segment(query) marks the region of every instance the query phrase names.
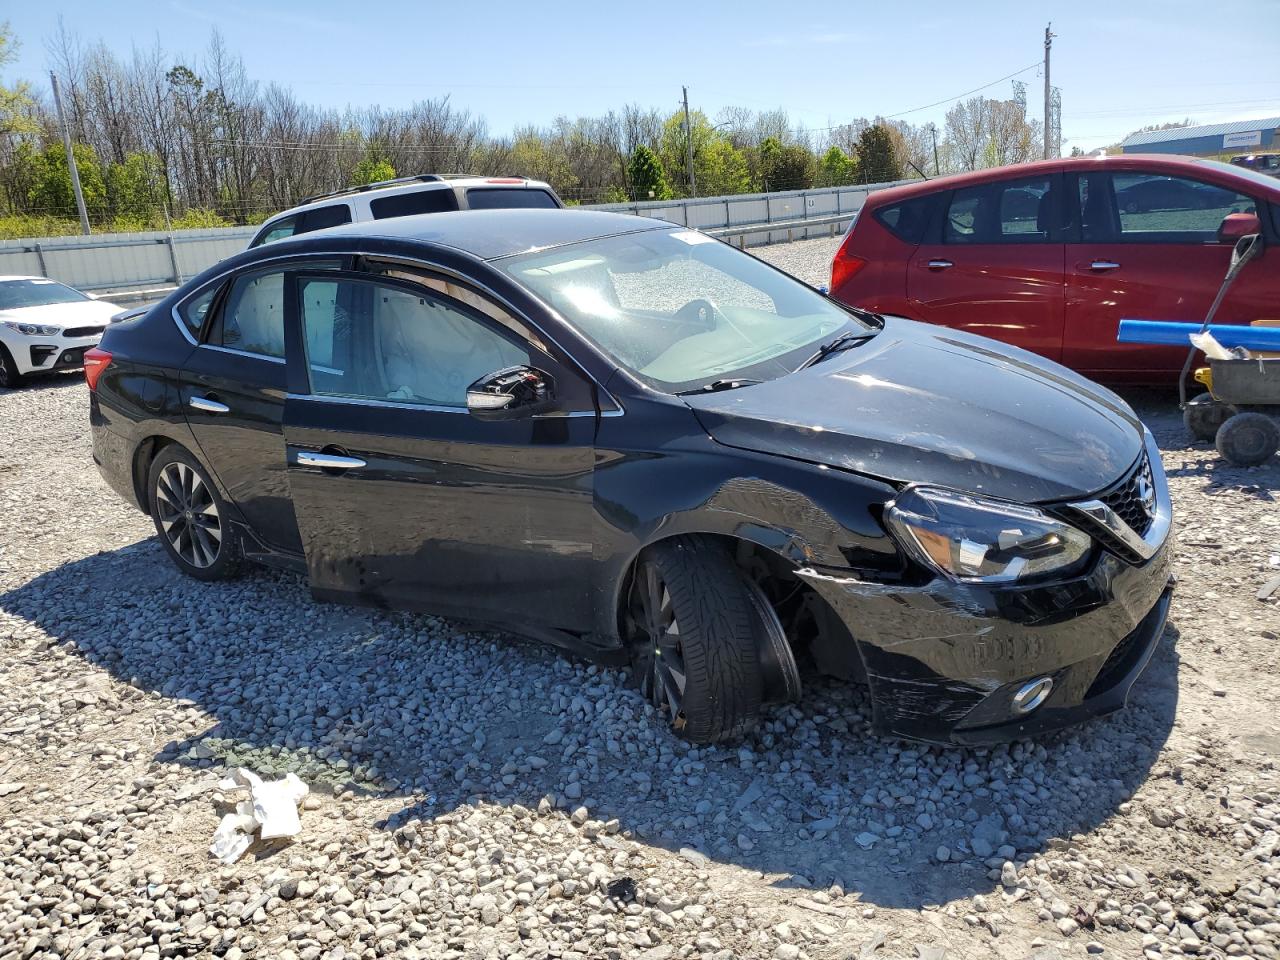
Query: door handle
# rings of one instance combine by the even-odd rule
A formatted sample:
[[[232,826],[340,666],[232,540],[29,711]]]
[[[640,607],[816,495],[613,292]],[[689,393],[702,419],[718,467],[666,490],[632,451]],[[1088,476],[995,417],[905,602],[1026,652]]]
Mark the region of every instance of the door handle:
[[[1104,260],[1095,260],[1090,263],[1089,268],[1094,271],[1106,271],[1118,269],[1121,265],[1117,262]]]
[[[366,466],[366,461],[358,457],[344,456],[315,451],[302,450],[297,452],[295,459],[296,463],[303,466],[312,466],[330,470],[342,470],[357,469]]]
[[[188,400],[188,405],[192,408],[203,412],[212,413],[226,413],[230,412],[230,407],[220,402],[204,397],[192,395]]]
[[[932,259],[927,262],[927,267],[931,270],[944,270],[953,266],[955,266],[952,261],[944,259]]]

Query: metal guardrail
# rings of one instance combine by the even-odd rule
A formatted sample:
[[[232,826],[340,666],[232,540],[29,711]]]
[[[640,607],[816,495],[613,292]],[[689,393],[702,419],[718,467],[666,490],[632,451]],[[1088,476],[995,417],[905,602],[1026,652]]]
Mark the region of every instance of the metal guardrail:
[[[124,303],[152,299],[220,261],[244,249],[258,228],[252,226],[161,232],[76,236],[0,241],[0,275],[42,275]],[[897,182],[770,193],[594,205],[586,208],[652,217],[707,232],[742,247],[813,235],[812,231],[826,227],[827,235],[834,235],[836,225],[852,220],[870,192],[892,186]],[[121,296],[117,291],[142,294],[138,297]]]
[[[748,237],[766,235],[765,243],[774,242],[772,235],[779,232],[787,234],[784,242],[791,242],[796,239],[795,232],[800,231],[804,234],[799,239],[811,239],[810,229],[815,228],[826,227],[826,236],[835,237],[837,225],[850,223],[858,216],[859,210],[849,212],[823,216],[761,222],[704,230],[709,235],[729,242],[731,238],[737,238],[739,249],[746,249]]]

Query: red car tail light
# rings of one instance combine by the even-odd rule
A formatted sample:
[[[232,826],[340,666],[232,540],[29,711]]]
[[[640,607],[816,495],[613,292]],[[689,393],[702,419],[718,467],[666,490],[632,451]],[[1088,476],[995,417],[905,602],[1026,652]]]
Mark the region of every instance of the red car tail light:
[[[836,296],[841,287],[865,267],[868,262],[865,258],[855,256],[846,252],[843,244],[833,259],[831,269],[830,294]]]
[[[86,381],[90,390],[95,390],[100,376],[112,360],[112,354],[97,347],[93,347],[85,352],[83,359],[83,368]]]

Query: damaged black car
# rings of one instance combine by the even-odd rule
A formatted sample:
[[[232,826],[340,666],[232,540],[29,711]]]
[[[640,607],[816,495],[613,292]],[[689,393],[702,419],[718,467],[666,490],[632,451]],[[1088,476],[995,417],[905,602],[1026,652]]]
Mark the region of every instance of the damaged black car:
[[[316,599],[422,611],[496,625],[604,662],[629,663],[639,687],[678,734],[703,744],[749,732],[765,704],[803,698],[802,665],[865,684],[878,730],[934,743],[988,743],[1060,728],[1122,707],[1159,640],[1169,605],[1171,506],[1154,439],[1122,399],[1054,363],[979,337],[845,308],[777,269],[695,231],[649,219],[586,211],[501,210],[446,213],[337,227],[245,252],[198,276],[143,315],[114,324],[86,359],[95,460],[114,489],[153,517],[159,540],[180,570],[203,581],[233,576],[253,561],[303,572]]]

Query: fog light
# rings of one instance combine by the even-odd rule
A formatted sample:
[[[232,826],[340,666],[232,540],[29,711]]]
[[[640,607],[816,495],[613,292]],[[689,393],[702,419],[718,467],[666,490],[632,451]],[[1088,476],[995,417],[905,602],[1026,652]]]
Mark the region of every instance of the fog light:
[[[1020,714],[1026,714],[1031,712],[1041,705],[1048,697],[1053,687],[1053,678],[1045,677],[1030,682],[1023,686],[1013,697],[1012,704],[1014,712]]]

